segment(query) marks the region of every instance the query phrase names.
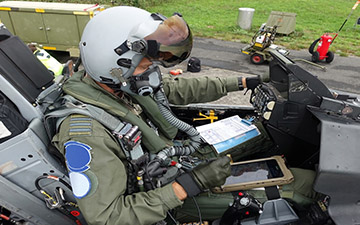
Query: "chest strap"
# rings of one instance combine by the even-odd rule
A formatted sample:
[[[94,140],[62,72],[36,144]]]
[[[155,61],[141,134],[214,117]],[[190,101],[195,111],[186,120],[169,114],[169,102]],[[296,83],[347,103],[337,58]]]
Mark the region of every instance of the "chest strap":
[[[125,154],[132,159],[136,159],[144,153],[140,144],[141,140],[142,134],[138,127],[139,126],[133,126],[132,124],[120,121],[120,120],[102,109],[93,105],[87,104],[80,101],[69,95],[64,95],[61,100],[63,101],[62,106],[55,110],[46,114],[44,118],[45,122],[45,126],[49,137],[53,137],[57,133],[61,123],[63,121],[71,114],[79,114],[88,116],[101,123],[105,127],[111,131],[113,135],[117,138],[120,144],[124,150]]]

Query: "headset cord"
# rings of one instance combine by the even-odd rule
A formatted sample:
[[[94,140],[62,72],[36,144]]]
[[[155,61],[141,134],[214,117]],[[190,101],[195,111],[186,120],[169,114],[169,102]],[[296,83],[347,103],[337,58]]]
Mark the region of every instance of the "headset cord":
[[[196,197],[192,197],[192,199],[197,209],[199,218],[200,225],[202,225],[203,224],[201,212],[200,208],[195,198]]]

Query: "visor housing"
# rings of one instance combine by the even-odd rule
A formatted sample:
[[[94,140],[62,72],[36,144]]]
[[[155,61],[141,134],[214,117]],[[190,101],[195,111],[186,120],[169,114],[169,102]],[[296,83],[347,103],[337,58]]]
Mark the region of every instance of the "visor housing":
[[[158,52],[154,55],[146,55],[152,61],[160,63],[163,67],[171,67],[176,65],[188,58],[191,52],[193,41],[191,32],[188,26],[184,20],[179,15],[175,14],[161,22],[155,31],[149,35],[144,38],[147,41],[156,41],[158,45]]]

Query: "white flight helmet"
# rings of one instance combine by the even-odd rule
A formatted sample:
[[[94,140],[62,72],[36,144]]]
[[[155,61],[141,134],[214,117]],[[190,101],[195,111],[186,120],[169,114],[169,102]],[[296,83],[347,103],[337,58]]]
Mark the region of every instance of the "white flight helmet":
[[[82,36],[79,46],[82,61],[86,71],[94,80],[122,90],[131,94],[147,95],[160,86],[161,78],[159,68],[155,65],[160,64],[166,67],[174,66],[187,58],[190,54],[192,47],[192,35],[186,23],[178,13],[168,18],[165,17],[160,14],[152,14],[139,8],[123,6],[109,8],[101,12],[89,21],[84,30]],[[135,69],[145,56],[154,63],[143,73],[137,75],[133,75]]]

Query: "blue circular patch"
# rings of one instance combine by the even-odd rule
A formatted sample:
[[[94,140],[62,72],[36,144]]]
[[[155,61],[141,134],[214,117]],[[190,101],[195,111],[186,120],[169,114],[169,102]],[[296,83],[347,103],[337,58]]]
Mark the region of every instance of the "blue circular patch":
[[[70,172],[69,174],[70,182],[72,187],[72,191],[75,197],[79,199],[83,198],[84,197],[90,192],[91,188],[91,182],[89,178],[86,174],[74,172]]]
[[[68,168],[72,171],[77,172],[83,172],[89,169],[88,163],[89,164],[91,160],[91,156],[90,151],[91,147],[82,143],[74,141],[70,141],[66,143],[64,143],[66,151],[65,156]]]

